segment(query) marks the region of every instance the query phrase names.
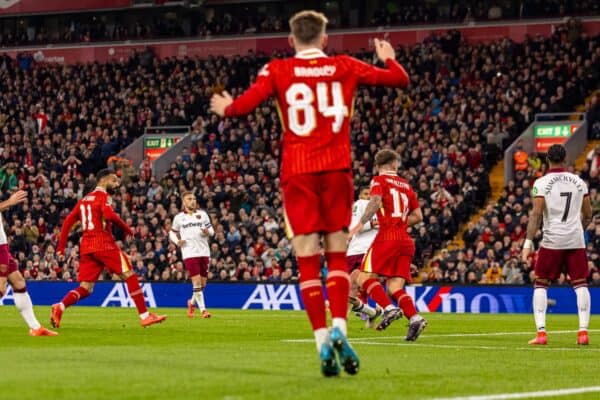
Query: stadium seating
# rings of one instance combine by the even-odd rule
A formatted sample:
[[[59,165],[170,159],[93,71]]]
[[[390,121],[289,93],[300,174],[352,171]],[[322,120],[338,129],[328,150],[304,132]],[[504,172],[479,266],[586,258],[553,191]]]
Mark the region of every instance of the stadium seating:
[[[0,73],[3,83],[0,106],[2,125],[0,187],[5,195],[16,187],[29,188],[30,200],[26,206],[5,212],[11,249],[28,279],[74,279],[77,272],[77,245],[70,246],[64,261],[53,254],[61,221],[85,190],[94,185],[92,174],[150,125],[192,124],[194,142],[163,177],[153,178],[145,167],[133,166],[139,173],[123,170],[123,188],[113,199],[116,209],[136,231],[136,237],[124,243],[140,276],[148,280],[183,280],[187,278],[174,246],[166,240],[171,221],[181,204],[177,194],[192,187],[212,218],[216,233],[211,252],[210,279],[286,281],[297,279],[296,265],[284,234],[278,174],[278,157],[280,153],[280,126],[273,102],[268,102],[248,118],[222,121],[206,112],[213,82],[224,82],[233,94],[240,93],[268,58],[253,55],[233,58],[159,60],[137,56],[123,63],[23,68],[7,58],[0,60]],[[410,73],[412,84],[407,90],[359,89],[356,100],[356,112],[351,125],[356,187],[370,183],[374,150],[390,146],[402,154],[404,175],[416,188],[426,223],[414,229],[418,252],[414,265],[420,267],[457,232],[459,224],[485,203],[489,191],[488,172],[506,146],[526,127],[536,111],[571,111],[598,82],[600,63],[598,39],[562,26],[549,38],[534,37],[519,45],[504,39],[490,44],[467,45],[456,32],[431,38],[412,48],[398,48],[398,57]],[[448,281],[444,275],[450,267],[444,259],[427,280]],[[490,220],[482,221],[480,229],[495,223],[491,214],[500,211],[502,220],[506,219],[505,204],[490,209]],[[498,250],[500,265],[505,269],[504,254]],[[370,62],[372,54],[355,55]],[[507,223],[513,235],[514,220]]]

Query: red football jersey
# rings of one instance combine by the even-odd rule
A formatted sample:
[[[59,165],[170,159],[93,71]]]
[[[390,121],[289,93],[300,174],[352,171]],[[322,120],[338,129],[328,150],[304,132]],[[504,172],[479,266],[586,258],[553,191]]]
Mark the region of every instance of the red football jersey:
[[[416,194],[406,180],[393,173],[379,175],[374,177],[371,183],[371,196],[377,195],[382,197],[382,204],[377,213],[377,218],[379,225],[379,232],[376,239],[385,240],[408,240],[413,241],[407,231],[407,220],[410,213],[419,208],[419,204]]]
[[[62,229],[57,251],[63,253],[65,248],[69,233],[76,222],[81,222],[83,232],[81,240],[80,250],[80,254],[85,254],[110,250],[119,250],[111,231],[113,222],[129,235],[133,235],[131,228],[115,213],[110,204],[110,198],[107,192],[101,188],[97,188],[80,200],[65,220]]]
[[[351,155],[349,122],[352,116],[355,90],[361,84],[369,85],[406,86],[409,81],[408,75],[399,63],[391,59],[386,61],[388,69],[381,69],[345,55],[329,57],[319,49],[309,49],[298,53],[293,58],[273,60],[263,67],[253,85],[233,102],[224,112],[227,117],[243,115],[250,112],[271,96],[275,96],[283,129],[283,142],[281,175],[282,179],[293,175],[317,172],[351,169]]]

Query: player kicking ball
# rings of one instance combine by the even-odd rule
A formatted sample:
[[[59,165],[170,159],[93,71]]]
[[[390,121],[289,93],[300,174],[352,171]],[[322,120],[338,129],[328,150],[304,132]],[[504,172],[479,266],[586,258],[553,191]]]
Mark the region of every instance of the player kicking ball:
[[[57,256],[63,257],[69,233],[76,222],[80,222],[83,231],[80,247],[80,262],[78,275],[79,287],[68,292],[60,303],[54,304],[51,311],[51,322],[54,328],[59,328],[64,310],[91,294],[95,283],[104,269],[113,274],[119,275],[126,283],[130,296],[138,311],[142,327],[146,327],[164,321],[166,316],[159,316],[148,312],[142,290],[137,276],[133,271],[128,256],[118,247],[112,234],[112,224],[116,225],[129,236],[133,236],[133,230],[112,210],[110,194],[114,193],[119,185],[119,179],[113,171],[106,169],[100,171],[96,176],[97,186],[94,190],[78,201],[74,208],[66,218],[63,225],[57,250]]]
[[[359,223],[350,230],[350,237],[358,234],[376,213],[379,226],[379,231],[363,260],[358,280],[359,286],[385,311],[376,330],[384,330],[395,320],[401,318],[403,313],[409,320],[409,327],[405,340],[410,341],[416,340],[427,324],[425,319],[417,313],[413,300],[404,289],[405,284],[411,280],[410,267],[415,251],[414,241],[407,232],[407,227],[421,222],[423,218],[418,202],[416,194],[406,180],[397,175],[399,164],[399,155],[391,150],[380,150],[375,157],[375,165],[378,169],[378,176],[374,177],[371,183],[370,200]],[[379,281],[380,277],[386,277],[388,291],[399,307],[395,307]]]
[[[588,329],[590,317],[591,300],[587,282],[588,272],[588,261],[585,247],[584,228],[592,221],[592,211],[586,183],[578,176],[566,171],[564,165],[566,157],[566,148],[556,143],[548,149],[547,156],[549,167],[547,174],[536,180],[532,189],[533,203],[522,253],[522,259],[526,262],[533,249],[533,240],[543,219],[543,236],[534,269],[535,277],[533,300],[534,317],[537,329],[537,336],[528,343],[532,345],[546,345],[548,341],[546,330],[547,288],[554,281],[558,279],[563,271],[567,272],[576,294],[579,320],[579,329],[577,339],[577,345],[589,345]]]
[[[382,314],[382,309],[378,307],[374,308],[369,305],[367,296],[358,283],[358,279],[363,258],[367,252],[376,236],[378,231],[377,220],[375,216],[371,221],[367,222],[359,232],[350,239],[347,252],[348,268],[350,274],[351,284],[349,301],[353,312],[365,321],[366,328],[372,328],[376,319]],[[370,198],[370,188],[366,186],[360,189],[359,193],[359,197],[353,205],[351,222],[350,226],[354,227],[360,222]]]
[[[31,299],[27,291],[25,280],[18,268],[17,262],[10,254],[7,237],[5,232],[1,214],[0,215],[0,298],[2,298],[6,292],[7,288],[7,281],[12,286],[15,306],[29,327],[29,332],[30,336],[57,336],[56,332],[47,329],[40,324],[35,316]],[[27,199],[27,192],[20,190],[11,195],[8,200],[0,203],[0,212],[10,208],[23,202]]]
[[[189,191],[182,194],[183,211],[176,215],[174,218],[169,236],[170,240],[181,249],[182,256],[184,263],[192,282],[193,290],[192,296],[188,303],[188,317],[194,318],[195,304],[201,312],[202,318],[210,318],[211,314],[206,309],[203,291],[206,286],[207,282],[210,251],[208,240],[215,233],[210,221],[208,214],[204,211],[197,208],[197,201],[194,193]]]
[[[348,374],[356,374],[359,369],[359,359],[347,340],[347,316],[350,281],[347,270],[347,229],[350,222],[354,192],[351,168],[351,149],[349,124],[354,94],[359,85],[405,86],[410,82],[407,73],[395,59],[395,52],[389,42],[374,40],[377,57],[386,64],[387,69],[381,69],[344,55],[328,56],[323,51],[327,44],[326,25],[328,20],[321,12],[303,11],[294,15],[289,22],[291,30],[289,42],[295,51],[295,56],[287,59],[274,59],[262,68],[252,86],[235,100],[227,93],[214,95],[211,99],[211,111],[221,116],[236,117],[251,113],[264,101],[274,95],[279,106],[283,133],[281,169],[281,184],[287,229],[298,262],[301,296],[312,327],[321,362],[321,371],[326,376],[338,376],[340,362]],[[323,243],[328,270],[326,284],[332,319],[332,328],[328,332],[324,296],[320,273],[321,238]]]

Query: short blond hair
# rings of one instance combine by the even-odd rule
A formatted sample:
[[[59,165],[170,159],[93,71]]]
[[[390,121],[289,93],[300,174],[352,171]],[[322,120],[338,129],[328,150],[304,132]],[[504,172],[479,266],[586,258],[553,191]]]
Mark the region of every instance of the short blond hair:
[[[312,10],[304,10],[293,15],[289,20],[289,24],[291,33],[297,41],[303,44],[310,44],[316,41],[321,35],[325,33],[325,29],[328,22],[327,18],[323,13]]]
[[[388,149],[383,149],[385,150],[380,150],[375,156],[375,166],[380,167],[391,163],[394,161],[399,160],[399,154],[392,150]]]

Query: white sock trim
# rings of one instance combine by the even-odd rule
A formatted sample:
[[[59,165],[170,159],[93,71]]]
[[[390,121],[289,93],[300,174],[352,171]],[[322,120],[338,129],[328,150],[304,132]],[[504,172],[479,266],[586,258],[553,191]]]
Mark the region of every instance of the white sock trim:
[[[332,318],[332,327],[336,327],[339,328],[344,335],[345,336],[347,336],[347,320],[343,318]]]
[[[320,328],[313,331],[317,350],[319,353],[321,350],[322,345],[328,342],[329,338],[329,333],[327,328]]]

